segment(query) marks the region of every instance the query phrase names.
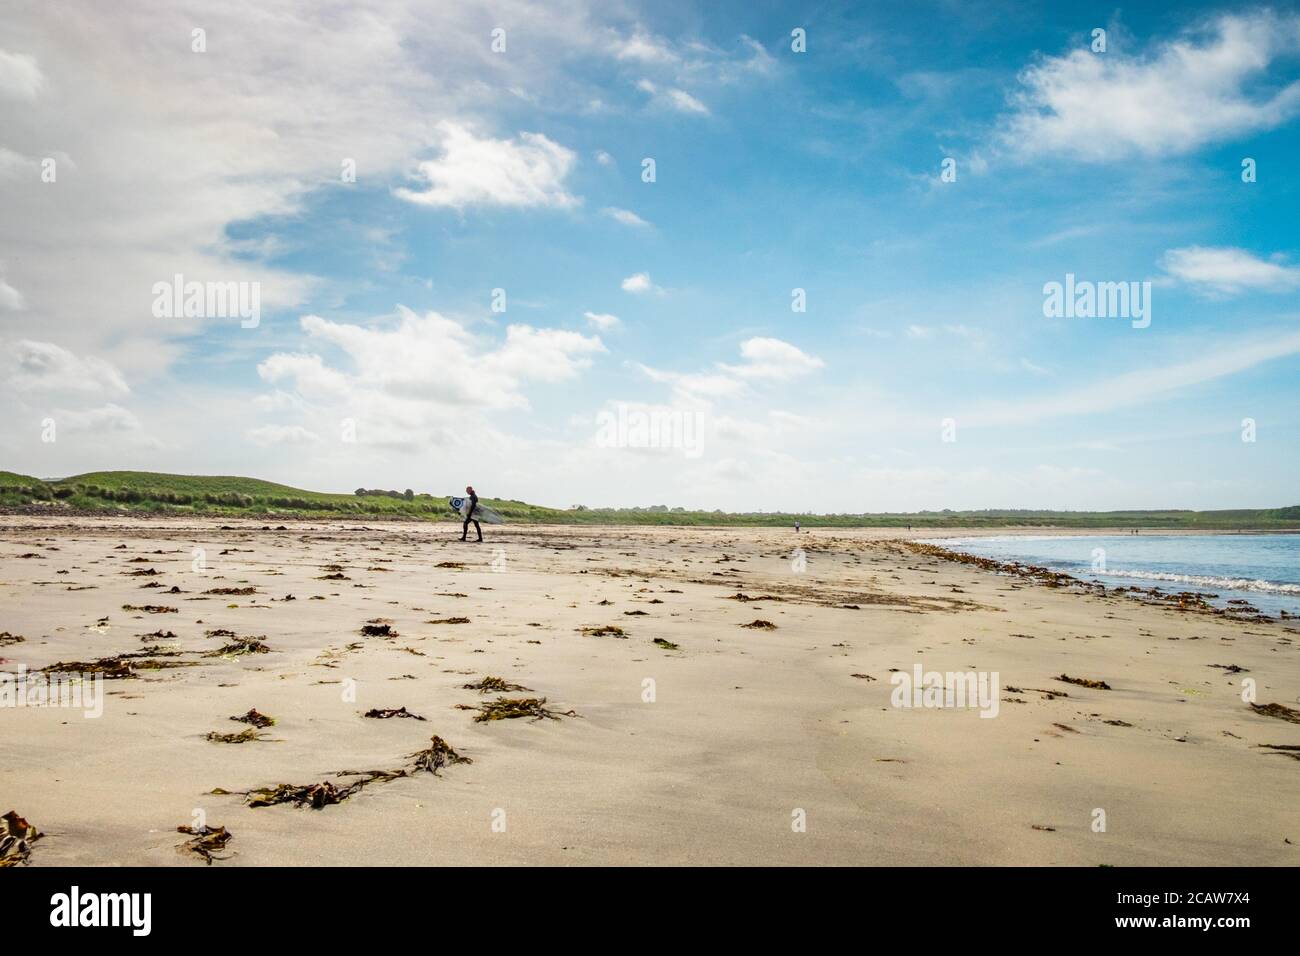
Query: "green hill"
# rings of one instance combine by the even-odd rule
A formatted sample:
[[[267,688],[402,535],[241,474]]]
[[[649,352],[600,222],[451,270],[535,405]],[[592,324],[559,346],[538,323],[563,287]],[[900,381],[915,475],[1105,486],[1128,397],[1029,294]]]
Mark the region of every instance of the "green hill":
[[[257,479],[235,476],[201,476],[122,471],[93,472],[50,481],[0,470],[0,509],[44,509],[83,512],[121,511],[188,514],[275,515],[313,517],[401,517],[428,520],[455,520],[444,497],[396,490],[374,490],[350,494],[315,492]],[[1274,509],[1207,511],[1166,510],[1160,511],[1064,512],[1005,509],[905,513],[819,514],[702,512],[662,506],[612,509],[587,508],[553,509],[520,501],[484,498],[483,502],[514,523],[735,526],[791,526],[797,518],[806,527],[978,528],[982,527],[1129,528],[1180,530],[1271,530],[1300,529],[1300,505]]]

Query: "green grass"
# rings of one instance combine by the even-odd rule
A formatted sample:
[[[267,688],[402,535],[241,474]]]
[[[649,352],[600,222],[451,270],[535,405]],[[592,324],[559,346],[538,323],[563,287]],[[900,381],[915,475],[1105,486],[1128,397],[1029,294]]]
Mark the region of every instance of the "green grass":
[[[219,494],[226,493],[271,496],[295,496],[326,499],[341,497],[353,497],[316,493],[258,479],[233,476],[200,476],[124,471],[92,472],[63,479],[57,484],[66,485],[84,484],[117,490],[132,488],[145,488],[176,493],[204,494],[209,493]]]
[[[94,472],[46,482],[30,476],[0,471],[0,507],[35,507],[103,512],[124,511],[187,514],[409,517],[427,520],[455,520],[443,496],[415,495],[412,500],[375,495],[322,493],[240,476],[196,476],[124,471]],[[1129,528],[1180,530],[1267,530],[1300,529],[1300,506],[1259,510],[1068,512],[1020,510],[939,511],[911,513],[845,514],[737,513],[672,510],[663,507],[611,509],[554,509],[515,500],[483,498],[482,502],[515,523],[554,523],[578,525],[753,526],[791,527],[797,519],[806,527],[963,528],[1053,527],[1062,528]]]
[[[15,487],[30,487],[38,485],[42,483],[39,479],[33,477],[6,471],[0,471],[0,489]]]

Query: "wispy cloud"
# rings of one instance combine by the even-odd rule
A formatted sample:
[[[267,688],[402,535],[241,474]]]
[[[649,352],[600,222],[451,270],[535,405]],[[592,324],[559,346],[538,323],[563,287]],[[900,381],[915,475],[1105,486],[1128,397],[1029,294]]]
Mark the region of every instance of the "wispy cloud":
[[[1300,267],[1287,265],[1279,260],[1264,260],[1243,249],[1230,247],[1208,247],[1193,246],[1169,250],[1162,259],[1161,265],[1171,276],[1201,289],[1230,294],[1248,290],[1283,291],[1300,288]]]
[[[746,392],[751,384],[788,382],[820,370],[826,365],[821,359],[805,352],[789,342],[769,337],[754,337],[742,342],[739,349],[742,362],[734,364],[717,362],[708,372],[682,373],[657,369],[637,363],[637,367],[653,381],[671,385],[683,400],[708,402],[738,396]]]
[[[710,110],[706,105],[688,92],[675,87],[662,88],[657,84],[648,79],[641,79],[637,85],[638,89],[648,94],[651,98],[652,103],[679,112],[698,115],[710,115]]]
[[[616,207],[606,207],[601,210],[603,214],[626,226],[641,228],[648,228],[651,224],[632,211]]]
[[[1269,361],[1300,353],[1300,332],[1286,335],[1261,337],[1241,345],[1221,343],[1213,347],[1205,346],[1203,357],[1159,368],[1140,369],[1063,392],[1012,402],[994,402],[974,407],[962,417],[963,424],[980,426],[1016,425],[1064,417],[1085,415],[1141,406],[1146,402],[1167,399],[1186,389],[1242,372]]]

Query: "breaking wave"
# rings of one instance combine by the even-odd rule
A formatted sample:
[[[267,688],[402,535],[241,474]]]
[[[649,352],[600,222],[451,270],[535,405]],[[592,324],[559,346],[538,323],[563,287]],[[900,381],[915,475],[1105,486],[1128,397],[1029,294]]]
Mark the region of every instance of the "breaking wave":
[[[1300,584],[1294,584],[1244,578],[1223,577],[1136,570],[1115,570],[1101,571],[1091,570],[1091,575],[1097,577],[1112,577],[1180,584],[1216,590],[1230,590],[1291,595],[1300,595]]]

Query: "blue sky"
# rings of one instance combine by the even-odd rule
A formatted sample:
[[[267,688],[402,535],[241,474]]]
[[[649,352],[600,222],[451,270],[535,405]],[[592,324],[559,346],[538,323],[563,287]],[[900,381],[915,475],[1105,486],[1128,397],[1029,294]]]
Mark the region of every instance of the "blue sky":
[[[35,3],[0,15],[0,300],[8,420],[0,429],[1,467],[48,476],[110,468],[249,474],[321,490],[393,486],[448,494],[472,481],[482,493],[548,503],[860,511],[972,508],[1261,507],[1297,503],[1300,322],[1296,167],[1300,143],[1300,15],[1293,6],[1021,4],[458,4],[439,9],[388,0],[363,13],[323,14],[309,2],[235,3],[219,13],[139,0],[118,16],[78,2],[56,23]],[[258,282],[263,308],[256,329],[223,315],[171,320],[150,314],[152,286],[180,272],[188,282]],[[1150,283],[1150,327],[1121,318],[1045,318],[1043,286],[1071,275],[1094,282]],[[700,432],[651,442],[600,430],[621,409]],[[792,289],[805,290],[807,311],[791,311]],[[806,30],[806,53],[791,50],[793,29]],[[47,158],[57,161],[57,182],[40,179]],[[1242,182],[1244,158],[1256,161],[1256,182]]]

